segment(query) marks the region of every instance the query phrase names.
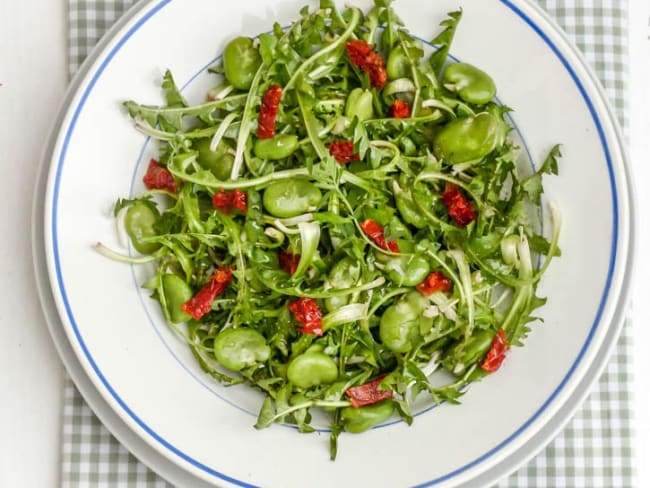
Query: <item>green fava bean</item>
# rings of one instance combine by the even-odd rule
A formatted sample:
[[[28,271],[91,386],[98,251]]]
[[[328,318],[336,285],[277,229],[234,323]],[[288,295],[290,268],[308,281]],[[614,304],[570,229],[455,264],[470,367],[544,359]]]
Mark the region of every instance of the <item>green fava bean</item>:
[[[252,39],[245,37],[237,37],[228,43],[224,51],[223,58],[223,64],[226,78],[236,89],[243,90],[248,90],[257,71],[262,63],[262,59],[257,48],[254,47]]]
[[[454,120],[446,125],[434,138],[433,143],[434,154],[449,163],[454,164],[481,159],[494,150],[500,138],[500,125],[494,117],[488,113],[480,113],[478,115]]]
[[[181,310],[181,305],[190,300],[193,296],[193,292],[191,288],[183,279],[176,275],[172,274],[164,274],[162,277],[162,286],[166,302],[168,314],[171,322],[175,324],[187,321],[192,317]]]
[[[338,367],[334,360],[329,356],[321,352],[306,352],[294,358],[289,365],[287,372],[288,380],[296,386],[304,389],[323,384],[333,383],[338,377]]]
[[[153,226],[158,220],[160,216],[157,210],[146,204],[142,203],[137,203],[129,208],[126,214],[124,223],[127,232],[135,249],[142,254],[151,254],[160,248],[160,243],[142,242],[145,238],[157,236]]]
[[[347,407],[341,410],[341,417],[345,430],[350,433],[361,433],[389,419],[394,414],[394,406],[392,401],[388,400],[384,400],[375,404],[357,408],[351,407]]]
[[[443,75],[443,83],[445,87],[451,91],[458,93],[461,99],[469,103],[479,105],[483,105],[491,101],[496,96],[496,87],[494,82],[488,74],[472,65],[465,63],[456,63],[448,66]]]
[[[269,139],[257,139],[254,145],[254,152],[255,156],[261,159],[276,160],[286,159],[288,157],[295,151],[298,146],[298,137],[292,134],[281,134]]]
[[[409,351],[420,337],[419,327],[420,311],[411,304],[406,301],[401,301],[385,310],[381,318],[379,328],[379,333],[382,343],[389,349],[394,352],[401,353],[405,353]]]
[[[361,88],[355,88],[349,94],[346,102],[345,113],[346,117],[351,120],[356,116],[361,121],[365,121],[374,117],[373,96],[369,90],[365,90]]]
[[[288,218],[303,214],[316,208],[320,202],[322,196],[320,190],[314,185],[308,181],[296,179],[292,179],[275,182],[268,186],[264,192],[263,199],[264,208],[273,216],[281,218]]]
[[[388,77],[393,80],[409,76],[411,69],[409,60],[402,47],[399,45],[393,48],[389,54],[386,65],[386,69]]]
[[[417,291],[413,291],[406,295],[405,300],[415,311],[419,314],[425,310],[430,304],[429,300],[426,299],[422,294]]]
[[[350,257],[345,257],[333,266],[328,278],[328,284],[335,289],[340,289],[349,288],[355,285],[359,278],[361,269],[358,262]],[[350,296],[340,296],[329,298],[325,300],[325,305],[328,311],[334,311],[349,303]]]
[[[210,141],[209,137],[195,142],[194,146],[198,151],[198,155],[197,160],[202,167],[211,171],[216,178],[222,181],[228,180],[230,178],[232,167],[234,163],[234,156],[227,152],[230,147],[222,141],[214,152],[210,150]]]
[[[396,185],[394,189],[395,200],[397,208],[404,222],[420,229],[426,227],[428,223],[427,219],[421,212],[413,200],[413,196],[410,190],[405,190]]]
[[[448,352],[442,362],[443,366],[447,369],[457,374],[461,374],[470,366],[483,358],[491,346],[495,333],[492,329],[486,329],[474,333],[467,342],[461,341]]]
[[[392,281],[399,286],[415,286],[423,281],[430,273],[431,267],[427,259],[421,256],[413,255],[408,256],[402,256],[389,259],[386,265],[385,270]]]
[[[214,354],[218,362],[227,368],[236,371],[265,362],[269,359],[271,351],[263,335],[256,331],[248,328],[241,327],[241,328],[231,328],[220,332],[214,341]]]

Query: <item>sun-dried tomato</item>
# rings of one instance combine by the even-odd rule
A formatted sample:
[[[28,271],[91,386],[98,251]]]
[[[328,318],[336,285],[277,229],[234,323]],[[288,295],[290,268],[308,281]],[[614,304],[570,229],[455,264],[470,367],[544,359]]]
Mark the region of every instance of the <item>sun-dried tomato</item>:
[[[393,398],[393,392],[391,389],[383,390],[379,390],[378,387],[386,375],[382,375],[362,385],[348,388],[346,392],[350,400],[351,405],[356,408],[377,403],[383,400]]]
[[[299,264],[301,256],[296,254],[291,253],[287,251],[281,251],[279,254],[279,260],[281,268],[286,272],[291,275],[295,274]]]
[[[293,313],[294,318],[303,326],[297,330],[302,333],[323,336],[322,314],[315,300],[311,298],[302,297],[288,304],[288,309]]]
[[[362,40],[353,40],[346,43],[346,50],[351,61],[356,65],[361,67],[365,62],[368,54],[373,51],[373,47],[368,43]]]
[[[506,356],[507,352],[510,348],[507,337],[503,329],[499,329],[494,337],[489,350],[480,366],[485,372],[492,373],[498,370]]]
[[[383,227],[374,220],[369,219],[364,221],[360,224],[363,231],[370,238],[381,248],[385,250],[389,250],[396,253],[400,252],[397,241],[393,240],[386,242]]]
[[[464,227],[476,219],[476,213],[466,198],[462,193],[457,185],[447,182],[442,197],[443,201],[447,207],[449,215],[458,225]]]
[[[282,89],[280,85],[274,84],[269,87],[263,95],[258,120],[257,137],[261,139],[269,139],[274,137],[276,129],[275,124],[276,119],[282,94]]]
[[[221,190],[215,193],[213,197],[213,207],[221,212],[226,214],[230,214],[232,209],[232,193]]]
[[[447,292],[451,291],[452,287],[452,283],[450,279],[446,277],[441,271],[435,271],[427,276],[424,281],[416,286],[417,290],[424,296],[428,296],[438,291]]]
[[[346,43],[346,50],[351,61],[369,75],[371,83],[375,88],[380,89],[386,84],[388,78],[383,59],[378,53],[374,51],[372,46],[364,41],[360,40],[353,40]]]
[[[237,209],[242,213],[246,213],[247,209],[248,197],[247,192],[238,189],[234,189],[232,193],[232,206]]]
[[[396,118],[410,118],[410,105],[405,101],[400,99],[396,99],[393,103],[390,109],[390,113],[391,117]]]
[[[230,214],[233,208],[238,209],[241,213],[246,213],[247,209],[247,193],[236,188],[233,192],[221,190],[215,193],[213,197],[213,207],[223,213]]]
[[[342,164],[346,164],[355,161],[359,161],[360,159],[359,155],[354,152],[354,145],[353,141],[332,141],[329,146],[329,151],[330,155],[334,157],[338,163]]]
[[[190,315],[197,320],[201,319],[204,315],[210,311],[215,297],[223,293],[225,289],[232,279],[232,268],[218,268],[211,277],[209,282],[200,289],[193,298],[181,305],[181,310]]]
[[[176,183],[172,175],[168,169],[158,163],[155,159],[151,159],[148,166],[146,173],[143,178],[143,181],[147,189],[152,190],[157,189],[166,190],[174,193],[178,193]]]

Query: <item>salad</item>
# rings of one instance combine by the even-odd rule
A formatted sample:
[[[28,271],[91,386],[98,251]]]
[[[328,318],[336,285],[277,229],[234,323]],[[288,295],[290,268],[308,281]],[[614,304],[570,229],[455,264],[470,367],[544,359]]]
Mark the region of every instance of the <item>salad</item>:
[[[299,18],[286,29],[278,24],[257,38],[238,37],[229,41],[218,64],[210,69],[218,81],[200,104],[188,104],[168,71],[161,85],[167,102],[163,107],[124,102],[138,130],[159,142],[159,158],[150,161],[143,182],[147,190],[135,197],[118,200],[114,213],[138,255],[123,255],[98,243],[96,248],[108,257],[134,264],[153,263],[151,278],[143,285],[159,303],[168,324],[185,341],[203,370],[224,385],[245,383],[263,393],[256,429],[287,422],[303,432],[313,432],[312,417],[316,412],[329,418],[331,459],[335,459],[340,432],[361,433],[397,415],[410,425],[414,398],[425,394],[434,402],[457,402],[469,384],[499,370],[510,347],[522,345],[536,309],[545,303],[535,289],[553,257],[558,256],[559,212],[551,204],[552,228],[548,240],[541,231],[542,176],[558,172],[559,147],[553,147],[536,172],[517,167],[517,145],[509,135],[508,108],[496,102],[496,85],[489,75],[472,64],[447,60],[463,10],[449,13],[429,48],[409,34],[388,0],[377,0],[368,13],[351,6],[339,11],[331,0],[321,0],[318,9],[302,8]]]

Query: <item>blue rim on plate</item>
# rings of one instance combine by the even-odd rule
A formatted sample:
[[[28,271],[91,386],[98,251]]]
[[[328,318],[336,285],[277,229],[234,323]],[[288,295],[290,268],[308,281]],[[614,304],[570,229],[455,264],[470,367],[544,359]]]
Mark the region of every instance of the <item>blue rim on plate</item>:
[[[202,471],[214,477],[242,487],[252,487],[256,486],[229,476],[196,460],[173,445],[152,429],[131,409],[114,389],[99,368],[87,347],[78,327],[67,297],[59,255],[57,222],[60,181],[68,147],[78,119],[90,94],[104,71],[131,36],[168,4],[173,0],[161,0],[139,18],[131,28],[120,37],[95,71],[73,110],[71,120],[66,129],[60,154],[57,162],[52,196],[51,241],[57,283],[66,314],[79,345],[92,369],[111,396],[130,418],[159,444],[183,460]],[[431,480],[421,483],[418,487],[431,486],[447,481],[467,471],[497,453],[514,440],[544,412],[552,401],[560,394],[579,366],[601,323],[602,314],[607,303],[617,261],[617,251],[619,232],[618,211],[618,193],[611,154],[602,124],[594,105],[580,79],[566,58],[555,44],[541,28],[524,12],[510,0],[499,0],[536,33],[558,58],[578,89],[593,119],[606,159],[610,185],[613,211],[612,234],[610,252],[610,258],[606,280],[597,311],[588,335],[575,360],[560,383],[549,397],[535,413],[514,432],[499,444],[474,460],[455,470]]]

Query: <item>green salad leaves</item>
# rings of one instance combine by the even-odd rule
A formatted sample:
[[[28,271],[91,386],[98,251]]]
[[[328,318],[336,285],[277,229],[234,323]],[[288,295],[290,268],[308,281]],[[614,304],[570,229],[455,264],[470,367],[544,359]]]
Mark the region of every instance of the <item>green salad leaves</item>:
[[[554,147],[536,173],[522,166],[507,114],[511,110],[495,101],[495,84],[488,74],[472,65],[447,61],[454,35],[461,35],[462,11],[450,12],[431,49],[409,34],[388,0],[378,0],[366,14],[351,6],[340,12],[331,0],[322,0],[316,9],[303,8],[298,19],[285,30],[278,24],[257,39],[235,38],[227,46],[222,61],[210,70],[219,81],[200,104],[188,103],[168,72],[162,82],[165,106],[124,103],[138,130],[159,141],[159,157],[150,163],[144,181],[148,190],[136,197],[117,201],[116,212],[139,256],[123,256],[99,244],[100,252],[125,262],[155,264],[151,279],[143,284],[158,302],[168,323],[187,344],[205,372],[226,385],[245,383],[261,392],[257,429],[279,422],[294,424],[302,433],[329,425],[331,458],[335,457],[340,432],[362,433],[396,415],[411,424],[413,399],[426,394],[432,402],[458,402],[467,385],[499,369],[510,346],[523,344],[537,310],[546,300],[536,295],[536,287],[552,258],[559,255],[560,212],[551,205],[552,228],[545,238],[540,224],[544,176],[558,174],[559,149]]]

